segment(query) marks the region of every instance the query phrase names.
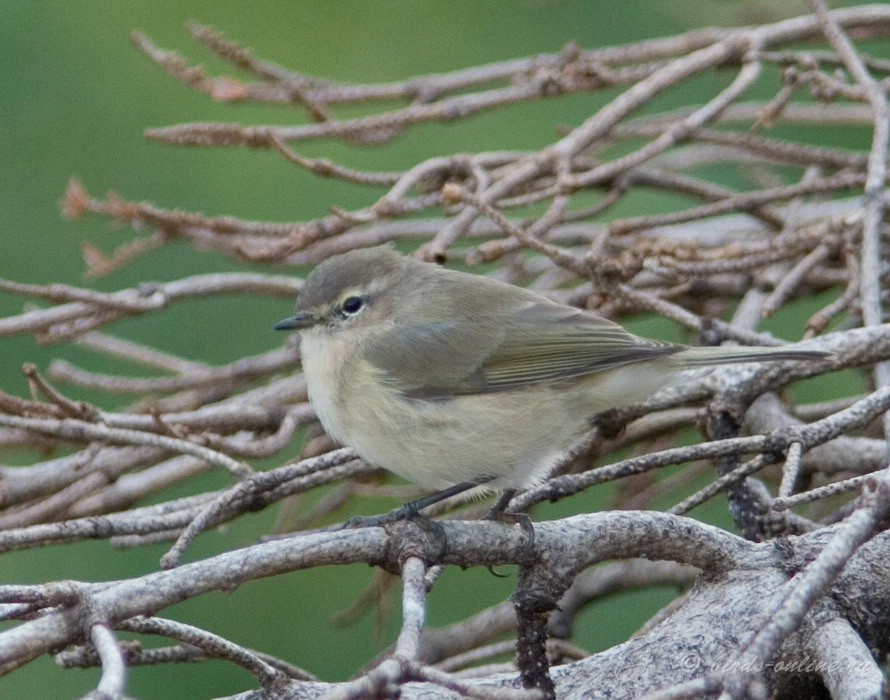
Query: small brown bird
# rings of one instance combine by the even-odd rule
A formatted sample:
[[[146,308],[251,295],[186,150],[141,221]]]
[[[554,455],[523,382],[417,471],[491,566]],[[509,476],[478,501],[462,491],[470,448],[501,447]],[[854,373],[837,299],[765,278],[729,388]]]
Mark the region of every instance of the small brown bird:
[[[592,313],[557,303],[531,291],[477,275],[450,270],[403,256],[387,245],[340,254],[318,265],[307,278],[294,316],[276,324],[276,329],[301,331],[301,355],[312,405],[329,436],[355,449],[364,459],[438,493],[393,512],[404,515],[449,496],[477,487],[514,492],[543,480],[597,413],[643,400],[661,387],[681,379],[683,370],[721,363],[775,360],[809,360],[825,357],[826,353],[753,347],[692,347],[638,337]]]

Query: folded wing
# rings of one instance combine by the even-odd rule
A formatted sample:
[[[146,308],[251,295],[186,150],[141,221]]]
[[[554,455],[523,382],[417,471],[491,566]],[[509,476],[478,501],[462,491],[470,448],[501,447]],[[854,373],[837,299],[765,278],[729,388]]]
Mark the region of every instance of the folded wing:
[[[406,395],[419,398],[447,398],[459,395],[488,393],[580,377],[679,352],[683,346],[640,338],[629,333],[617,324],[589,313],[544,301],[530,301],[526,299],[518,302],[507,323],[502,319],[476,318],[472,321],[440,321],[402,325],[398,333],[388,332],[385,337],[371,343],[367,360],[390,376]]]

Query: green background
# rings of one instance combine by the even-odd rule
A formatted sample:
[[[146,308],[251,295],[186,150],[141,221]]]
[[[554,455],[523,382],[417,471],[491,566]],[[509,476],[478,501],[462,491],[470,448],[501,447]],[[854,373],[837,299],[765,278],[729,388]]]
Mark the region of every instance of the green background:
[[[127,199],[149,201],[161,207],[273,221],[296,221],[325,215],[333,204],[348,209],[368,204],[378,192],[317,179],[263,150],[177,148],[143,141],[143,129],[190,121],[235,121],[247,124],[304,122],[300,109],[216,104],[169,78],[132,47],[127,36],[135,28],[146,32],[160,46],[179,50],[215,73],[240,76],[190,40],[182,24],[189,19],[212,25],[261,56],[295,70],[343,81],[377,82],[540,53],[556,53],[570,40],[589,48],[675,34],[695,27],[763,22],[805,10],[805,4],[706,0],[566,2],[486,2],[206,1],[59,0],[43,2],[8,0],[0,4],[0,276],[33,283],[69,282],[111,291],[145,280],[168,280],[192,273],[246,268],[216,254],[194,252],[184,243],[173,244],[106,278],[84,281],[80,247],[87,241],[108,253],[134,233],[98,217],[64,221],[57,206],[71,175],[80,178],[93,196],[114,190]],[[398,600],[378,637],[373,612],[346,628],[331,624],[332,615],[349,607],[374,575],[368,566],[303,572],[249,584],[232,593],[209,595],[162,613],[281,657],[327,679],[345,678],[385,648],[398,628]],[[578,123],[611,96],[607,93],[542,102],[479,116],[465,123],[421,126],[389,145],[373,149],[324,143],[297,146],[304,155],[329,157],[355,167],[383,170],[407,167],[426,157],[463,151],[539,148],[554,139],[556,125]],[[269,328],[291,309],[288,302],[228,298],[185,303],[150,317],[120,323],[109,330],[211,364],[277,347],[283,340]],[[61,579],[104,580],[156,571],[162,547],[120,552],[101,542],[2,555],[0,583],[35,583]],[[232,693],[255,686],[251,677],[227,664],[213,662],[200,665],[132,670],[129,690],[141,698],[193,698]],[[442,576],[429,600],[429,624],[445,624],[510,595],[516,578],[496,579],[484,571],[449,570]],[[595,650],[619,642],[671,597],[669,591],[628,595],[586,611],[579,620],[578,643]],[[46,657],[0,681],[0,697],[75,698],[96,685],[98,670],[62,671]],[[1,340],[0,388],[20,395],[28,390],[19,368],[26,359],[45,368],[52,357],[63,356],[95,369],[109,368],[108,361],[67,346],[40,348],[29,337]],[[250,542],[271,529],[274,511],[245,517],[224,530],[204,535],[186,555],[192,560]],[[541,511],[541,518],[595,507],[608,496],[601,494]],[[0,293],[0,314],[20,313],[24,299]],[[692,104],[697,95],[680,91],[662,104]],[[224,477],[212,475],[187,489],[225,486]],[[112,409],[122,400],[71,391]],[[30,455],[0,454],[3,463],[27,463]],[[702,86],[712,90],[719,84],[707,78]]]

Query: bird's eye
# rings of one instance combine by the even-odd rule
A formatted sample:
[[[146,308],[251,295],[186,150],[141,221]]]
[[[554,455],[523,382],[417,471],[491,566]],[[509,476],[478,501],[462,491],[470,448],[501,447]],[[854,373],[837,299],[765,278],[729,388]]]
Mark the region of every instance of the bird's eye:
[[[350,296],[343,301],[341,305],[342,310],[345,314],[352,315],[356,314],[362,309],[364,302],[362,298],[357,296]]]

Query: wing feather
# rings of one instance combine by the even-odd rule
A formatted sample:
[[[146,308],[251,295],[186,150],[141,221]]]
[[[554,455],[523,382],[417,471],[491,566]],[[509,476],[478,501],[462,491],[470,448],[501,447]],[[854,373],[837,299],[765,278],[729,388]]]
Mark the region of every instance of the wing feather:
[[[677,352],[684,346],[636,337],[612,322],[590,313],[542,300],[521,299],[508,320],[478,317],[471,319],[400,325],[370,343],[366,359],[385,372],[407,396],[422,398],[447,398],[452,396],[495,392],[581,377]]]
[[[515,330],[509,333],[487,359],[484,367],[488,391],[504,390],[534,383],[549,382],[581,377],[677,352],[682,346],[640,338],[626,331],[619,325],[590,313],[553,304],[541,303],[529,307],[516,314]]]

